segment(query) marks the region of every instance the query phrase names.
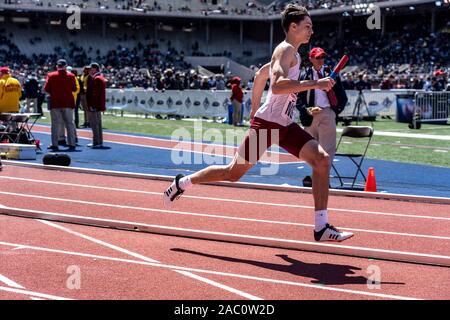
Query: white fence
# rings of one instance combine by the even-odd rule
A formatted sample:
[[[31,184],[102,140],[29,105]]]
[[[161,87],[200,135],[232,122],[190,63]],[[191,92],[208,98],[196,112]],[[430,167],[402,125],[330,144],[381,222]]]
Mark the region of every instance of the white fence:
[[[114,110],[121,110],[132,113],[149,114],[171,114],[185,116],[226,117],[228,113],[228,106],[230,102],[231,91],[219,91],[197,90],[175,91],[156,92],[151,90],[139,89],[107,89],[107,108]],[[365,103],[360,105],[359,111],[359,115],[377,115],[382,116],[384,115],[395,116],[397,111],[396,96],[399,94],[414,94],[414,91],[402,90],[364,90],[359,98],[364,99]],[[350,116],[354,113],[355,105],[358,99],[359,92],[355,90],[347,90],[348,103],[341,116]],[[244,94],[244,117],[248,116],[251,108],[251,91]],[[266,93],[265,91],[262,101],[264,101]]]
[[[414,120],[421,122],[441,122],[446,123],[450,113],[450,92],[416,92],[415,97]]]
[[[107,109],[127,111],[131,113],[154,114],[171,114],[185,116],[226,117],[228,113],[228,106],[230,103],[231,91],[190,90],[182,91],[169,90],[162,92],[156,92],[151,90],[137,89],[128,89],[124,90],[114,89],[108,89],[106,99]],[[251,92],[247,92],[244,97],[244,116],[249,114]]]

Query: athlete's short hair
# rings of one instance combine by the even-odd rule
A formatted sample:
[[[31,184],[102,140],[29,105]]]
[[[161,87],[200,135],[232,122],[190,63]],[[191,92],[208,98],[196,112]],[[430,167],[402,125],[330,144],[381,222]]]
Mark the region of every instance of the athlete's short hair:
[[[298,23],[305,19],[305,17],[310,17],[310,15],[308,11],[305,7],[295,4],[289,4],[282,13],[281,16],[281,23],[284,31],[287,33],[289,29],[290,24],[293,23],[299,24]]]

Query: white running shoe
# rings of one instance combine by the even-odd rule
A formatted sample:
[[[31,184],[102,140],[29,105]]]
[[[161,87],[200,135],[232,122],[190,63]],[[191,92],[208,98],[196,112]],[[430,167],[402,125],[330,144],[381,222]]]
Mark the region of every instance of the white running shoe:
[[[165,191],[163,195],[163,203],[165,208],[171,207],[174,201],[180,198],[181,196],[184,192],[179,186],[179,180],[185,175],[181,174],[178,174],[175,178],[172,183]]]
[[[350,232],[344,232],[340,231],[333,226],[327,223],[325,227],[321,230],[318,232],[314,231],[314,237],[316,241],[325,241],[340,242],[350,238],[353,237],[354,234]]]

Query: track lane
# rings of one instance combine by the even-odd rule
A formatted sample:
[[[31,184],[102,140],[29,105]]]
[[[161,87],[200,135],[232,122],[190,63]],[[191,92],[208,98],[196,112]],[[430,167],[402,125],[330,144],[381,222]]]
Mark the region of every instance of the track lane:
[[[265,223],[248,223],[204,217],[196,217],[155,212],[147,213],[135,210],[105,207],[99,210],[97,205],[83,205],[71,203],[68,207],[66,202],[51,202],[37,199],[31,203],[16,205],[18,207],[31,210],[36,209],[58,213],[72,214],[80,216],[127,221],[138,223],[150,224],[200,230],[267,237],[313,242],[312,227],[277,225]],[[378,234],[359,232],[354,238],[346,241],[343,245],[371,248],[450,256],[450,240],[440,240],[424,238],[417,239],[405,236]],[[3,204],[12,206],[18,203],[22,197],[12,197],[7,200],[2,200]]]
[[[15,184],[8,184],[0,194],[1,201],[4,205],[29,209],[33,209],[101,218],[109,217],[110,219],[130,221],[142,223],[212,231],[307,241],[312,241],[312,228],[309,219],[304,218],[312,213],[299,214],[295,212],[291,221],[295,223],[302,223],[307,225],[291,225],[266,222],[244,221],[215,217],[217,208],[213,206],[204,206],[196,213],[204,216],[193,215],[191,211],[174,210],[165,212],[157,202],[148,200],[156,198],[141,194],[133,194],[124,201],[120,192],[95,190],[95,192],[86,189],[69,186],[61,186],[50,184],[36,184],[17,181]],[[431,254],[450,255],[450,238],[437,240],[423,237],[412,243],[410,236],[391,234],[372,233],[359,231],[356,237],[347,241],[345,245]],[[426,235],[433,235],[444,236],[450,225],[450,221],[419,221],[409,218],[404,218],[401,225],[406,225],[410,227],[399,231],[413,233],[421,231]],[[378,221],[377,229],[369,225],[358,225],[358,221],[362,221],[361,217],[353,217],[357,221],[352,225],[360,229],[375,230],[385,230],[382,225],[391,224],[395,227],[400,221],[396,224],[382,216],[375,216]],[[252,204],[247,212],[257,212],[260,219],[285,222],[274,217],[280,217],[279,213],[265,211]],[[246,209],[231,202],[226,209],[234,207],[235,212],[239,211],[239,217],[246,219]],[[26,197],[26,192],[30,192],[34,197]],[[334,223],[342,221],[333,217]],[[349,224],[338,224],[348,228]],[[192,198],[187,202],[195,202]],[[49,194],[51,199],[45,199]],[[191,204],[188,209],[193,209]],[[157,206],[148,208],[153,205]]]
[[[428,299],[449,297],[449,281],[442,268],[338,256],[216,242],[146,234],[73,225],[61,224],[71,229],[126,248],[145,255],[158,259],[163,263],[254,277],[258,279],[273,279],[270,283],[259,280],[200,274],[218,282],[261,296],[266,299],[386,299],[385,295],[393,295]],[[173,299],[198,299],[218,299],[227,299],[223,292],[216,296],[214,288],[197,289],[202,285],[193,284],[185,277],[177,278],[173,272],[169,273],[170,280],[150,266],[139,266],[122,262],[110,262],[83,257],[69,256],[26,249],[22,249],[19,256],[8,257],[12,265],[21,265],[29,271],[14,273],[14,268],[4,268],[12,278],[28,285],[30,281],[21,278],[32,277],[31,282],[37,281],[35,288],[45,289],[53,294],[74,293],[63,287],[68,276],[65,272],[69,264],[79,265],[83,274],[87,273],[82,280],[82,290],[76,293],[75,298],[98,299],[110,298],[119,299],[128,297],[150,299],[166,298]],[[377,265],[381,271],[381,289],[367,289],[367,268],[372,265]],[[278,256],[284,254],[295,261],[293,266]],[[8,217],[26,224],[37,221],[22,218]],[[44,236],[42,245],[57,248],[59,244],[49,243]],[[303,284],[303,286],[280,284],[284,281]],[[105,248],[99,247],[96,253],[100,256]],[[30,268],[36,263],[43,268]],[[350,292],[336,291],[332,288],[347,290]],[[433,285],[440,286],[439,291],[433,289]],[[150,293],[148,288],[155,288]],[[129,279],[134,280],[131,286]],[[317,286],[331,289],[326,290]]]
[[[1,176],[16,177],[26,179],[39,179],[57,182],[63,182],[112,188],[118,188],[132,191],[153,192],[161,195],[169,182],[153,180],[130,178],[101,176],[93,174],[84,174],[32,168],[9,166],[4,166]],[[293,192],[289,192],[262,190],[205,185],[199,185],[190,189],[182,199],[186,199],[190,196],[203,197],[204,199],[195,199],[201,202],[217,202],[222,206],[230,201],[214,200],[210,198],[221,198],[227,200],[238,200],[240,204],[247,201],[254,201],[265,207],[264,203],[287,205],[313,208],[313,202],[312,195]],[[352,210],[413,215],[422,216],[420,215],[450,218],[450,205],[408,202],[389,200],[336,196],[331,196],[329,200],[329,210],[333,213],[336,209],[347,210],[351,213],[359,213],[350,211],[349,206]],[[128,198],[131,192],[126,192]],[[272,205],[268,207],[280,208]]]
[[[200,268],[208,266],[218,271],[249,272],[252,276],[259,277],[265,276],[286,281],[297,281],[301,279],[301,283],[310,284],[314,281],[329,281],[325,285],[339,288],[344,287],[356,291],[366,288],[367,270],[368,263],[382,266],[383,274],[396,275],[396,277],[383,278],[382,292],[386,294],[411,296],[411,292],[420,293],[417,298],[429,297],[432,290],[435,297],[447,296],[449,292],[435,289],[441,287],[435,283],[448,283],[441,276],[446,274],[446,268],[423,266],[365,259],[249,246],[219,242],[152,235],[70,225],[65,225],[98,235],[100,229],[102,237],[114,234],[114,241],[132,248],[143,239],[152,239],[151,243],[139,247],[139,251],[159,259],[164,263],[176,264],[187,261],[189,266]],[[114,190],[106,190],[69,186],[15,180],[13,184],[7,182],[2,189],[24,194],[29,193],[40,195],[36,198],[23,201],[24,197],[0,195],[0,204],[50,211],[95,215],[112,218],[111,211],[127,220],[134,219],[155,219],[160,225],[162,220],[174,223],[185,223],[191,226],[199,220],[206,227],[224,228],[223,219],[220,224],[218,218],[192,217],[161,213],[161,203],[154,200],[158,195],[137,193]],[[29,177],[51,181],[56,181],[104,187],[130,188],[135,185],[139,190],[155,192],[168,183],[157,181],[111,177],[14,167],[14,173],[11,166],[6,166],[6,175]],[[204,193],[211,196],[212,190],[223,198],[228,196],[243,201],[250,194],[265,202],[276,194],[276,203],[280,203],[280,197],[286,196],[290,202],[297,198],[313,198],[308,195],[208,186],[200,186],[191,194],[198,195]],[[185,209],[202,209],[204,213],[236,215],[245,214],[257,204],[244,204],[240,202],[228,202],[225,210],[223,201],[192,198],[184,198],[176,210]],[[310,227],[278,225],[275,229],[271,224],[261,228],[264,223],[256,222],[244,223],[238,221],[224,227],[236,230],[262,231],[291,236],[299,233],[311,232]],[[380,216],[354,212],[344,213],[339,212],[333,217],[347,217],[353,219],[341,221],[349,223],[353,221],[356,226],[368,219],[383,222],[394,230],[400,225],[394,221],[419,220],[415,218]],[[283,217],[302,218],[311,215],[311,209],[261,205],[275,209],[278,212],[259,210],[255,218],[267,217],[281,221],[286,221]],[[56,197],[100,201],[117,205],[124,204],[141,208],[155,207],[155,212],[145,213],[141,210],[55,201],[41,199],[49,194]],[[377,200],[380,203],[398,203],[411,208],[410,213],[419,215],[426,211],[434,216],[437,212],[430,209],[438,208],[437,217],[446,217],[448,206],[425,204],[427,211],[413,203]],[[439,235],[447,234],[448,226],[445,222],[428,219],[421,219],[419,224],[422,231],[427,231],[432,226],[432,233]],[[284,300],[294,291],[302,294],[300,299],[317,296],[315,288],[293,290],[291,285],[284,285],[286,289],[279,288]],[[210,279],[222,280],[226,283],[234,284],[242,290],[251,287],[251,282],[256,280],[231,280],[227,277],[209,275]],[[64,247],[76,246],[77,241],[65,235],[52,234],[48,243],[60,243]],[[297,255],[294,271],[283,266],[283,261],[277,254]],[[5,234],[9,240],[20,240],[21,236],[27,239],[29,233],[25,232],[15,234],[7,229],[2,233],[0,227],[0,242]],[[342,280],[335,280],[324,277],[329,264],[337,266],[331,269],[341,275]],[[39,243],[46,240],[47,233],[39,232],[37,227],[30,243]],[[331,291],[329,299],[341,295],[346,299],[362,298],[356,293],[338,293]],[[155,244],[159,241],[172,244],[155,255]],[[427,273],[431,276],[417,286],[417,274]],[[254,294],[264,294],[272,291],[262,291],[273,284],[258,285],[262,289],[251,292]],[[34,220],[0,216],[0,224],[3,219],[19,220],[18,224]],[[433,249],[446,250],[445,246],[433,246],[431,239],[428,245]],[[418,239],[408,240],[418,242],[420,247],[429,240]],[[253,260],[250,254],[254,250],[262,250]],[[323,270],[318,273],[299,272],[298,270]],[[339,200],[340,205],[344,208],[350,204]],[[85,246],[94,252],[98,252],[98,248]],[[223,246],[209,251],[209,246]],[[14,258],[13,250],[7,250],[9,255]],[[349,279],[354,273],[359,280]],[[137,241],[132,241],[138,234],[141,238]],[[108,252],[113,256],[118,256],[117,252]],[[321,291],[318,296],[329,296]],[[213,202],[210,208],[203,204]],[[312,256],[315,260],[304,262]],[[361,202],[368,199],[356,199]],[[348,261],[357,262],[349,265]],[[393,239],[391,235],[385,239]],[[409,275],[405,279],[405,271]]]

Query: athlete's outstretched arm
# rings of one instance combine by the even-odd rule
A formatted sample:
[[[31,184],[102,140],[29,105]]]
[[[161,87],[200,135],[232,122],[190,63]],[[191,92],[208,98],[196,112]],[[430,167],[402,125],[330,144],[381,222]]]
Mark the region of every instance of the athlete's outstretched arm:
[[[261,100],[267,80],[269,79],[270,63],[270,62],[261,67],[255,74],[253,89],[252,92],[252,107],[250,117],[250,119],[252,119],[259,108],[261,104]]]
[[[335,82],[329,77],[318,80],[306,80],[304,81],[292,80],[288,78],[289,71],[292,59],[295,53],[295,49],[289,45],[285,47],[279,48],[274,53],[272,60],[272,92],[275,94],[287,94],[316,89],[328,91],[332,88]]]

